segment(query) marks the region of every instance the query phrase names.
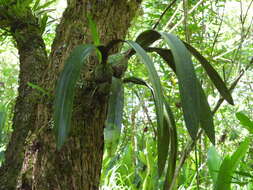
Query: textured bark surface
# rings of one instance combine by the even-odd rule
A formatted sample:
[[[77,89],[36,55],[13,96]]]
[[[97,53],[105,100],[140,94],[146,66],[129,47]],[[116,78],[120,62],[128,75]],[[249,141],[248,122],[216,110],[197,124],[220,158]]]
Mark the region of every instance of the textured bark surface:
[[[17,160],[7,161],[2,171],[8,171],[9,166],[8,163],[15,166],[15,172],[22,172],[18,181],[18,189],[49,190],[98,190],[102,163],[104,141],[103,136],[104,123],[106,118],[107,102],[110,84],[111,80],[95,81],[94,70],[98,63],[95,57],[91,57],[89,62],[83,70],[81,78],[76,89],[76,94],[73,113],[73,119],[70,136],[61,151],[56,151],[55,140],[52,128],[53,127],[52,112],[52,98],[48,97],[43,97],[42,101],[31,102],[27,95],[26,87],[27,81],[34,81],[49,92],[53,94],[56,82],[60,72],[64,66],[64,62],[69,54],[76,45],[92,42],[91,38],[91,34],[87,26],[86,14],[90,14],[97,25],[101,42],[105,44],[114,39],[123,39],[125,36],[132,20],[138,9],[140,1],[134,0],[68,0],[68,6],[63,15],[61,22],[57,28],[56,37],[52,46],[51,54],[49,60],[46,70],[41,66],[40,62],[47,60],[43,41],[27,33],[27,40],[33,40],[38,45],[31,51],[22,52],[22,48],[18,45],[20,56],[20,62],[22,59],[30,60],[34,65],[28,64],[21,66],[21,71],[25,79],[20,81],[19,97],[17,103],[17,107],[20,106],[20,110],[16,109],[14,121],[14,130],[10,144],[7,150],[13,157],[13,151],[17,148],[21,149]],[[8,173],[9,177],[4,178],[8,180],[13,176],[11,185],[7,186],[7,180],[0,189],[13,189],[16,182],[18,173]],[[22,106],[26,106],[29,117],[21,124],[19,120],[24,119],[23,115],[19,115],[22,111]],[[32,68],[36,69],[37,78],[29,79],[34,75],[27,72]],[[18,131],[18,127],[25,129],[24,135]],[[113,49],[111,53],[118,52],[119,46]],[[20,143],[20,133],[22,137],[21,144]],[[24,143],[26,150],[24,154]],[[29,58],[30,54],[34,55]],[[27,54],[27,58],[23,57]],[[22,171],[20,169],[22,163]],[[27,138],[28,131],[30,132]],[[15,124],[15,117],[17,121]]]
[[[25,149],[25,140],[29,132],[34,130],[36,119],[36,113],[38,104],[40,100],[36,94],[38,93],[35,90],[28,86],[28,82],[38,85],[42,85],[42,77],[40,74],[44,72],[48,63],[48,59],[45,48],[45,45],[42,39],[40,29],[36,19],[29,10],[21,17],[16,17],[12,15],[9,15],[4,11],[9,10],[5,7],[1,7],[0,12],[0,20],[4,22],[0,23],[0,28],[8,26],[8,28],[14,39],[19,53],[20,66],[18,96],[15,107],[13,122],[13,132],[5,154],[5,162],[0,169],[0,190],[9,190],[16,189],[17,178],[20,173],[23,161]],[[2,27],[2,23],[8,24]]]

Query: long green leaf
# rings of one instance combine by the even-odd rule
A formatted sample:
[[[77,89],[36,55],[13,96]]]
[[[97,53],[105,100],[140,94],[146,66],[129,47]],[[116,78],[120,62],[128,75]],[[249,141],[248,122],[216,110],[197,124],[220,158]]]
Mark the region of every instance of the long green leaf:
[[[201,55],[196,49],[189,44],[185,42],[184,43],[184,44],[187,48],[201,64],[206,71],[208,75],[218,90],[224,98],[225,99],[231,104],[234,105],[232,97],[228,89],[225,84],[222,80],[218,73],[216,71],[211,65],[206,58]],[[157,31],[153,30],[148,30],[143,32],[137,37],[136,42],[142,46],[143,48],[147,48],[150,45],[156,41],[160,39],[161,36]]]
[[[166,162],[168,157],[169,148],[170,144],[170,139],[172,135],[170,132],[171,124],[171,123],[168,117],[169,117],[167,112],[164,108],[164,116],[163,131],[162,133],[158,131],[158,140],[157,144],[158,154],[158,173],[160,178],[162,174],[165,167]]]
[[[172,185],[171,181],[172,182],[176,168],[176,162],[177,158],[178,146],[177,133],[176,124],[173,113],[168,103],[168,102],[165,101],[166,112],[165,113],[165,117],[170,127],[169,129],[170,139],[170,149],[169,154],[168,165],[167,170],[166,177],[164,185],[164,189],[170,189],[171,184]]]
[[[176,67],[176,72],[178,77],[180,94],[181,98],[184,117],[187,129],[191,137],[195,140],[197,134],[200,121],[199,117],[200,113],[200,94],[196,76],[194,70],[190,55],[182,42],[175,36],[171,34],[165,33],[160,33],[170,47],[175,61]]]
[[[215,144],[215,133],[212,114],[210,107],[208,103],[204,92],[198,80],[198,87],[200,90],[200,125],[204,130],[207,135],[212,143]],[[145,50],[149,52],[155,52],[159,54],[166,62],[171,69],[177,74],[176,71],[176,67],[175,63],[171,50],[160,48],[146,48]]]
[[[236,153],[235,151],[231,157],[231,170],[234,171],[239,164],[239,163],[242,158],[246,154],[249,147],[250,142],[250,138],[247,137],[240,145],[236,151]]]
[[[205,57],[204,57],[193,47],[189,44],[185,42],[184,43],[184,44],[187,48],[201,64],[205,70],[211,80],[214,84],[217,89],[225,100],[229,103],[233,105],[234,105],[233,99],[228,89],[223,81],[217,72],[208,61]]]
[[[160,39],[161,35],[157,32],[154,30],[148,30],[143,32],[136,38],[135,42],[139,44],[139,45],[145,49],[146,48],[156,41]],[[130,57],[136,52],[133,50],[131,50],[128,54],[129,58]]]
[[[121,133],[121,129],[123,117],[124,97],[124,89],[123,85],[122,80],[115,77],[112,77],[112,81],[109,99],[108,108],[108,112],[104,131],[104,135],[106,146],[108,153],[109,156],[112,156],[116,150],[118,145],[119,139]]]
[[[183,108],[186,125],[189,132],[192,137],[195,135],[198,127],[197,123],[199,118],[200,125],[204,130],[207,135],[213,144],[215,144],[215,134],[212,115],[211,111],[203,90],[196,78],[193,66],[189,55],[185,49],[184,45],[186,45],[192,54],[198,59],[217,88],[226,99],[232,104],[232,98],[226,87],[224,83],[218,74],[209,63],[198,51],[188,44],[183,44],[178,41],[179,47],[175,42],[171,42],[174,40],[169,39],[168,36],[172,36],[174,35],[163,33],[159,33],[153,30],[149,30],[142,33],[137,37],[136,42],[143,46],[147,52],[155,52],[159,54],[176,73],[179,79],[179,84],[181,87],[182,104],[184,101]],[[162,36],[167,42],[171,40],[170,44],[171,50],[159,48],[153,48],[147,47],[157,40]],[[178,53],[174,51],[179,49],[179,58],[181,58],[181,63],[185,64],[176,64],[173,57]],[[183,52],[186,52],[185,54],[188,60],[188,62],[184,60]],[[182,87],[184,87],[188,94],[183,93]],[[195,114],[193,113],[191,118],[191,110],[196,110]],[[193,106],[199,103],[201,105],[198,110],[197,106]],[[183,71],[180,75],[176,69]],[[182,66],[188,64],[188,69]],[[198,88],[200,93],[194,93],[194,91],[197,92]],[[171,45],[177,46],[176,48],[171,47]],[[185,86],[181,81],[187,81],[189,82],[184,82]],[[191,81],[193,85],[188,85]],[[189,106],[186,102],[188,98]],[[187,72],[191,72],[190,76]],[[183,50],[180,53],[180,48]],[[193,99],[189,100],[191,96]],[[199,99],[200,102],[198,102],[198,95]],[[196,86],[193,89],[192,86]],[[175,40],[177,38],[174,36]],[[194,94],[196,94],[195,99]],[[195,101],[191,101],[194,99]],[[189,90],[192,89],[192,91]]]
[[[177,141],[176,126],[173,114],[168,104],[169,103],[164,102],[165,104],[164,115],[163,132],[158,132],[158,140],[157,144],[158,152],[158,172],[159,176],[161,176],[165,167],[165,166],[168,156],[170,145],[172,146],[170,150],[170,159],[167,174],[168,172],[168,178],[165,179],[170,179],[166,182],[169,182],[172,177],[171,177],[174,172],[175,168],[176,157],[177,147]],[[154,91],[152,87],[145,81],[139,78],[135,77],[130,77],[123,80],[125,82],[131,82],[135,84],[143,85],[149,88],[154,98]]]
[[[55,127],[54,125],[56,135],[57,143],[57,148],[60,149],[64,143],[68,135],[70,129],[72,113],[74,95],[74,91],[76,83],[80,75],[82,65],[85,64],[86,59],[90,54],[96,50],[96,47],[92,45],[80,45],[75,48],[71,53],[69,57],[66,61],[64,68],[59,78],[56,89],[56,93],[54,105],[54,115]]]
[[[235,171],[235,170],[239,164],[240,161],[242,157],[244,157],[249,147],[249,138],[246,138],[240,145],[237,150],[233,154],[231,157],[227,156],[223,161],[220,167],[217,180],[214,187],[214,190],[230,190],[231,188],[231,184],[232,176]]]
[[[211,146],[208,151],[207,156],[207,162],[208,168],[214,184],[216,183],[217,179],[220,166],[222,161],[220,156],[216,150],[214,146]]]
[[[209,139],[212,143],[214,146],[215,144],[215,132],[213,120],[213,115],[211,109],[209,105],[205,94],[204,91],[201,86],[199,81],[198,80],[198,84],[200,92],[200,116],[200,126],[204,131],[206,135],[207,135]]]
[[[226,156],[222,162],[221,167],[220,165],[218,176],[215,184],[214,185],[214,190],[230,190],[231,177],[231,173],[230,166],[231,161],[229,156]]]
[[[108,107],[108,111],[106,123],[105,134],[105,140],[108,141],[113,141],[113,140],[118,138],[120,134],[121,130],[122,121],[123,117],[124,97],[124,90],[122,80],[114,77],[112,77],[111,91],[110,92]],[[113,133],[114,134],[109,134],[109,133]]]
[[[149,74],[149,78],[151,82],[154,92],[155,103],[157,119],[158,120],[157,125],[158,123],[158,131],[162,132],[163,124],[163,95],[162,88],[160,83],[160,79],[157,73],[153,63],[143,48],[135,42],[131,41],[126,41],[136,52],[137,54],[141,59],[145,65],[147,69]]]
[[[237,112],[236,115],[237,119],[239,120],[241,125],[247,129],[252,135],[253,133],[253,121],[250,120],[249,117],[247,117],[244,113],[240,112]]]
[[[145,49],[147,51],[155,52],[159,54],[168,64],[173,70],[174,71],[176,71],[174,60],[171,51],[166,49],[158,48],[153,48],[147,47],[157,40],[160,39],[162,33],[159,33],[153,30],[149,30],[142,33],[137,37],[136,41],[142,45]],[[221,94],[229,103],[233,104],[233,100],[226,86],[219,75],[214,69],[208,61],[194,48],[190,45],[186,43],[184,44],[188,49],[200,62],[204,68],[218,90]],[[198,85],[200,89],[200,99],[201,105],[205,105],[200,107],[200,120],[201,126],[205,131],[209,138],[212,142],[213,144],[215,143],[214,132],[213,120],[210,108],[205,96],[204,92],[201,88],[199,84]]]
[[[166,158],[167,160],[168,154],[164,151],[168,150],[168,146],[169,140],[168,141],[169,133],[167,137],[167,135],[168,127],[166,123],[164,123],[163,101],[163,95],[162,88],[160,82],[160,80],[153,63],[143,48],[135,42],[131,41],[127,41],[128,44],[135,50],[137,54],[142,60],[147,68],[149,74],[149,78],[151,82],[153,90],[156,110],[157,119],[158,133],[158,170],[160,175],[162,173],[165,164]]]

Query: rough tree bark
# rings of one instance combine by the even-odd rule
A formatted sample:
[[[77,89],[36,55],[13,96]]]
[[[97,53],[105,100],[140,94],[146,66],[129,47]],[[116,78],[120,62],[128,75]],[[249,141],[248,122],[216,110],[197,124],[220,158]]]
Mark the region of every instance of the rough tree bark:
[[[44,43],[42,38],[38,21],[29,8],[24,15],[11,15],[9,11],[15,3],[4,5],[0,5],[0,19],[4,22],[0,22],[0,28],[10,29],[10,32],[15,39],[20,56],[20,81],[19,94],[15,109],[15,114],[13,122],[13,133],[9,144],[6,151],[6,160],[0,171],[0,189],[7,190],[21,189],[46,190],[98,190],[99,184],[104,144],[103,135],[103,131],[106,114],[108,95],[108,91],[102,90],[104,86],[110,85],[111,80],[101,81],[95,81],[94,76],[94,70],[98,63],[95,58],[91,58],[87,66],[84,68],[80,82],[76,90],[76,94],[73,113],[72,129],[69,137],[61,151],[56,151],[55,141],[52,129],[53,124],[52,115],[52,104],[53,98],[44,96],[35,96],[36,91],[27,86],[27,82],[31,82],[42,87],[53,95],[55,86],[57,79],[67,57],[73,48],[78,44],[91,43],[91,36],[87,24],[86,14],[90,14],[96,23],[102,43],[105,44],[114,39],[123,39],[125,36],[132,20],[136,13],[141,2],[137,0],[68,0],[68,5],[58,26],[56,32],[56,36],[52,46],[50,57],[47,57]],[[119,46],[113,49],[111,53],[118,52]]]
[[[42,77],[41,73],[45,71],[48,62],[48,58],[46,52],[45,45],[43,41],[37,19],[33,16],[32,12],[28,10],[18,17],[10,13],[11,8],[7,5],[0,4],[0,27],[8,31],[12,35],[19,53],[20,66],[18,95],[14,111],[13,126],[13,132],[5,154],[5,162],[0,169],[0,190],[16,189],[17,178],[21,169],[23,161],[25,149],[26,139],[28,132],[33,130],[36,120],[36,112],[38,103],[35,99],[34,92],[27,84],[29,82],[36,84],[41,85]]]

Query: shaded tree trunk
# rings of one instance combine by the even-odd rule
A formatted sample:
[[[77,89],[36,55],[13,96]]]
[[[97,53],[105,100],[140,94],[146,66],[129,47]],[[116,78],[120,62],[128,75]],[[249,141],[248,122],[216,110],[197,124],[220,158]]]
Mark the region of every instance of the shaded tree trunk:
[[[5,153],[5,161],[3,165],[0,169],[0,190],[12,190],[16,189],[17,181],[17,177],[19,176],[23,162],[26,144],[26,137],[30,131],[30,135],[34,131],[37,115],[38,100],[35,92],[32,88],[28,86],[28,82],[42,86],[41,82],[43,77],[41,74],[45,71],[48,62],[48,58],[45,47],[44,41],[43,41],[37,19],[35,18],[30,10],[26,10],[22,16],[18,17],[7,12],[11,9],[8,5],[3,6],[0,2],[0,23],[0,27],[10,32],[15,42],[19,55],[20,66],[19,81],[18,95],[14,109],[13,128],[12,136],[11,137]]]
[[[61,150],[57,152],[53,133],[52,106],[53,98],[41,95],[32,101],[34,91],[27,86],[27,82],[32,82],[42,87],[54,96],[54,89],[59,73],[62,69],[65,61],[69,54],[76,45],[87,43],[91,43],[91,34],[87,26],[87,14],[91,15],[97,26],[102,43],[105,44],[114,39],[123,39],[139,6],[140,1],[134,0],[68,0],[68,6],[63,15],[61,22],[57,28],[55,39],[52,46],[50,58],[47,58],[43,41],[36,27],[32,27],[35,34],[33,37],[30,32],[27,32],[26,40],[33,41],[35,45],[27,49],[25,41],[21,40],[20,45],[18,40],[15,36],[15,32],[12,33],[17,42],[17,46],[20,54],[20,85],[13,125],[14,131],[6,152],[6,161],[0,172],[0,181],[1,189],[16,189],[17,184],[19,189],[50,190],[98,190],[102,163],[104,141],[103,136],[104,123],[106,118],[108,91],[101,90],[105,85],[109,88],[111,80],[100,82],[95,81],[93,71],[98,63],[95,57],[91,57],[89,62],[83,70],[82,76],[78,85],[76,92],[73,114],[73,119],[70,135],[67,141]],[[7,20],[10,28],[13,22],[13,18],[1,16]],[[27,26],[21,26],[22,30],[27,30],[31,28],[27,23]],[[116,53],[120,47],[118,46],[113,49],[111,53]],[[24,114],[22,106],[27,107]],[[32,73],[26,72],[31,69]],[[24,120],[27,113],[28,117]],[[21,58],[27,55],[27,58]],[[30,94],[29,98],[26,93]],[[28,57],[32,54],[31,58]]]

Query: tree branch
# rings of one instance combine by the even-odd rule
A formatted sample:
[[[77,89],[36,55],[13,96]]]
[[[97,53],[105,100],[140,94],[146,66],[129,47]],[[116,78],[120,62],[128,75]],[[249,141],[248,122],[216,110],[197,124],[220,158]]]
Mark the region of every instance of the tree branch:
[[[160,16],[160,17],[154,26],[153,29],[157,29],[156,28],[159,24],[163,17],[170,8],[175,4],[177,0],[173,0],[166,8]]]

